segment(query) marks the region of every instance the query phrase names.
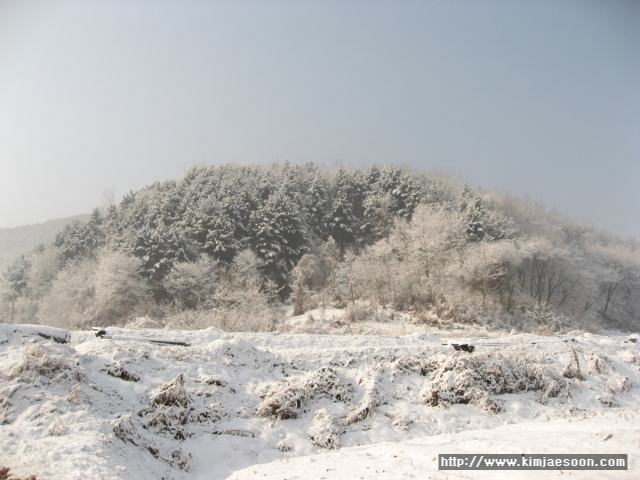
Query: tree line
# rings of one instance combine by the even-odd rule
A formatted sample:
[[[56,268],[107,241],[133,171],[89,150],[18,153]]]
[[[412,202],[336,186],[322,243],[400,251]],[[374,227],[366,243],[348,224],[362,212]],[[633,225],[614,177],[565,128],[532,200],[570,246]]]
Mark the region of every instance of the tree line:
[[[178,318],[182,327],[216,326],[226,329],[272,330],[277,326],[276,306],[293,303],[296,316],[319,306],[335,305],[347,309],[353,319],[362,317],[371,306],[388,306],[411,314],[414,321],[440,324],[453,322],[486,324],[498,327],[552,332],[558,329],[607,327],[637,330],[640,307],[640,250],[636,240],[623,241],[594,227],[547,211],[543,207],[511,196],[479,191],[451,178],[396,166],[322,169],[312,163],[293,165],[286,162],[263,166],[228,165],[192,168],[176,181],[158,182],[94,210],[86,222],[76,221],[62,228],[51,245],[42,245],[14,261],[3,274],[3,320],[10,322],[37,322],[73,328],[122,324],[133,317],[146,315],[164,322]]]

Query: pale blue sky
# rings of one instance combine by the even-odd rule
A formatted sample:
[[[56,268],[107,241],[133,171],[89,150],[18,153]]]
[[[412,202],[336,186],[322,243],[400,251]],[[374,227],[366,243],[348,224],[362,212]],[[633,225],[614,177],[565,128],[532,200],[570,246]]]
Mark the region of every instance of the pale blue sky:
[[[472,185],[532,198],[575,218],[586,219],[623,237],[640,235],[640,1],[265,1],[243,2],[169,1],[0,1],[0,228],[28,224],[90,211],[108,189],[115,189],[116,197],[154,182],[177,177],[195,163],[314,161],[325,165],[408,164],[425,171],[442,170],[459,175]]]

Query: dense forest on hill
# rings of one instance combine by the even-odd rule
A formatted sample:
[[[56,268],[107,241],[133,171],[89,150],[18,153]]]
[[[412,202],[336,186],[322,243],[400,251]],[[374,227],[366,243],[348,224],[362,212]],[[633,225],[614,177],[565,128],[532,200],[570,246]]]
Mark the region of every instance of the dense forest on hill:
[[[590,329],[609,328],[637,330],[640,323],[640,249],[637,240],[621,240],[588,224],[551,213],[539,205],[507,195],[475,191],[466,184],[447,177],[390,165],[382,167],[322,169],[313,164],[293,165],[285,162],[264,166],[229,165],[191,168],[180,179],[154,184],[125,196],[120,203],[96,208],[87,221],[75,221],[61,230],[51,245],[41,245],[13,262],[3,273],[2,321],[14,323],[36,322],[69,328],[123,324],[138,316],[148,316],[162,323],[187,328],[214,326],[228,330],[270,331],[277,328],[283,304],[293,304],[296,316],[322,305],[344,308],[344,322],[358,321],[381,305],[411,314],[412,321],[444,326],[453,322],[549,333],[574,328]]]

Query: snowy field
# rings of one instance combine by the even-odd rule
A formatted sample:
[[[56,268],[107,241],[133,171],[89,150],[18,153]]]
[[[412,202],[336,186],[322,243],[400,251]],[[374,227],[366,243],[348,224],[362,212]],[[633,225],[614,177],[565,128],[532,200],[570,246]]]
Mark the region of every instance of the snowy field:
[[[106,329],[111,338],[99,338],[92,332],[68,332],[54,329],[0,325],[0,467],[9,467],[15,476],[35,475],[39,479],[162,479],[189,480],[272,478],[276,479],[431,478],[437,479],[492,478],[640,478],[640,343],[638,335],[595,335],[578,332],[561,337],[542,337],[526,334],[502,335],[472,332],[405,331],[380,335],[264,334],[230,334],[212,328],[202,331]],[[629,454],[629,471],[438,471],[437,455],[454,453],[619,453]],[[181,341],[191,345],[165,345],[144,340],[149,338]],[[476,345],[473,352],[456,351],[450,343]],[[68,344],[54,341],[66,337]]]

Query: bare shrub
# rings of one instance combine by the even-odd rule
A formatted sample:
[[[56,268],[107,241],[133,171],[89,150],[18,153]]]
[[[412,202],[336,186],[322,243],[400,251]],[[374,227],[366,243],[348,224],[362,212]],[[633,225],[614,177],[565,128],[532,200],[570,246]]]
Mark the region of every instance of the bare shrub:
[[[166,318],[165,329],[199,330],[214,327],[226,331],[244,331],[259,332],[274,331],[283,314],[277,310],[259,302],[253,304],[247,299],[245,304],[239,304],[227,307],[220,306],[216,307],[207,306],[197,310],[181,310],[170,313]]]
[[[305,294],[303,286],[300,284],[296,284],[294,290],[293,296],[294,300],[293,303],[294,307],[293,312],[293,316],[298,316],[304,314],[307,309],[305,307]]]
[[[163,326],[158,322],[148,317],[137,317],[125,325],[124,328],[137,330],[138,329],[159,329]]]
[[[349,304],[345,309],[343,314],[342,319],[344,323],[349,323],[362,322],[366,320],[369,314],[368,309],[363,305],[359,303],[354,304]]]
[[[214,326],[218,326],[219,323],[215,317],[215,315],[213,311],[202,309],[197,310],[182,310],[172,313],[167,317],[165,326],[170,329],[191,330],[198,330],[208,328]]]
[[[7,397],[3,397],[0,402],[0,408],[1,406],[0,415],[0,425],[4,425],[11,424],[14,420],[12,416],[14,412],[13,406],[12,402],[9,401]]]
[[[637,350],[631,349],[630,350],[626,350],[622,357],[622,360],[625,364],[634,365],[640,366],[640,355]]]
[[[166,431],[178,437],[184,438],[184,433],[182,430],[178,431],[173,427],[178,427],[187,423],[189,414],[184,408],[174,408],[163,406],[159,406],[159,407],[147,408],[140,413],[151,413],[151,417],[146,424],[147,427],[158,427],[160,431]]]
[[[544,304],[535,304],[527,310],[526,317],[531,323],[534,331],[541,335],[551,336],[566,322],[566,318],[554,310],[551,306]]]
[[[4,405],[15,393],[19,388],[19,384],[14,384],[8,386],[4,389],[0,391],[0,405]]]

